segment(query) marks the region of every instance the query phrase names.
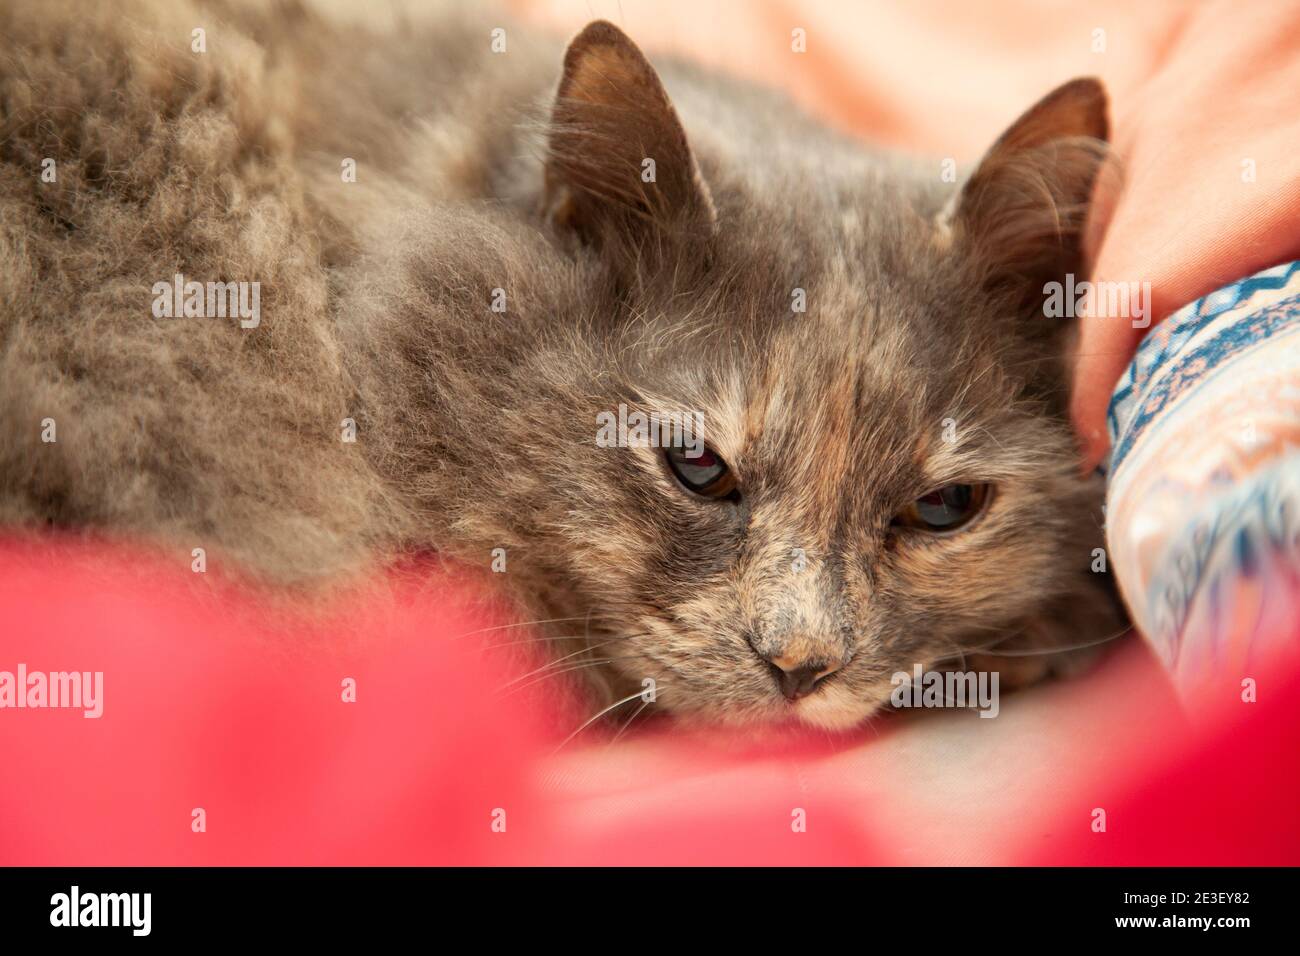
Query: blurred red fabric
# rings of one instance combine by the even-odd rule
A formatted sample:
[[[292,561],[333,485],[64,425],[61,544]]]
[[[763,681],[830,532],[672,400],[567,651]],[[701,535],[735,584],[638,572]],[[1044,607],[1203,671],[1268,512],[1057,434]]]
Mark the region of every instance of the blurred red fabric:
[[[1196,730],[1173,723],[1139,656],[1121,656],[1113,666],[1117,682],[1060,686],[1067,721],[1078,728],[1044,755],[1034,744],[1048,728],[1028,724],[1003,749],[1034,810],[1008,820],[998,807],[1025,795],[996,792],[983,808],[955,807],[958,764],[929,777],[925,792],[888,789],[886,764],[870,762],[896,735],[911,747],[944,741],[941,733],[907,739],[908,725],[836,738],[758,733],[739,744],[713,748],[668,729],[631,734],[614,748],[593,738],[552,756],[563,731],[580,722],[559,694],[525,698],[492,692],[521,670],[496,654],[500,634],[469,586],[433,567],[406,566],[370,594],[351,593],[309,617],[267,605],[258,597],[151,552],[54,538],[0,541],[0,671],[102,671],[103,714],[89,719],[76,709],[0,709],[0,865],[290,864],[863,864],[925,862],[940,858],[917,845],[951,840],[951,816],[962,811],[963,862],[1300,863],[1300,824],[1294,811],[1300,732],[1300,677],[1260,681],[1261,701]],[[1109,811],[1108,833],[1090,832],[1091,813],[1100,805]],[[355,679],[356,702],[343,702],[343,680]],[[194,809],[205,810],[205,833],[192,830]],[[977,732],[999,721],[972,720]]]

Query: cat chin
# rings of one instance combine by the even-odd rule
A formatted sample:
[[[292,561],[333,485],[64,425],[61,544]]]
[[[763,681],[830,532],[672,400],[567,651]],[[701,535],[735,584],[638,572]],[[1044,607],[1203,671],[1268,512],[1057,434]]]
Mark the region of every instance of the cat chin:
[[[830,687],[819,693],[815,693],[796,702],[792,707],[793,715],[800,723],[817,729],[836,732],[850,730],[864,722],[879,707],[876,702],[866,701],[834,693]]]
[[[730,708],[718,710],[711,708],[674,712],[670,707],[669,714],[677,726],[689,730],[720,732],[749,738],[756,734],[778,734],[810,728],[825,732],[846,732],[858,727],[879,709],[879,703],[854,698],[846,693],[833,695],[822,692],[791,703],[773,694],[774,700],[758,702],[748,708]]]
[[[677,711],[670,705],[667,711],[678,725],[686,728],[741,731],[747,736],[757,732],[779,733],[783,728],[794,732],[800,728],[810,728],[825,732],[847,732],[859,727],[889,702],[889,684],[883,690],[873,687],[865,697],[859,688],[853,689],[832,685],[794,702],[784,700],[776,692],[751,702],[750,706],[709,707]]]

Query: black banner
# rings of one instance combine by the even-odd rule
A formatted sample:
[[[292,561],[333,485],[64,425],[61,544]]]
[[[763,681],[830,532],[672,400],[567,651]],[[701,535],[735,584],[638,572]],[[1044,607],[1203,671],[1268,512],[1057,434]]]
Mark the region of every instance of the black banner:
[[[544,869],[309,869],[24,868],[0,870],[0,917],[7,942],[26,939],[91,946],[160,940],[167,942],[318,941],[325,943],[476,937],[558,946],[569,936],[670,946],[673,939],[770,942],[773,935],[860,935],[864,950],[884,939],[984,942],[1025,938],[1088,939],[1099,937],[1182,940],[1198,935],[1229,946],[1262,929],[1280,933],[1290,922],[1295,872],[1287,869],[1190,868],[1080,869]]]

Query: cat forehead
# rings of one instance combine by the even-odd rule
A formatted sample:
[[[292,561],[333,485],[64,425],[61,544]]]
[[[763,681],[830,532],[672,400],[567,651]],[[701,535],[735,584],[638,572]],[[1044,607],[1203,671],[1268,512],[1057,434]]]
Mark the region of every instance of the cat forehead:
[[[946,420],[979,421],[1011,402],[1013,389],[998,368],[997,334],[983,319],[979,294],[960,287],[959,271],[946,264],[941,250],[900,258],[887,250],[868,256],[860,245],[829,246],[790,255],[756,256],[739,282],[669,299],[643,314],[660,316],[637,332],[638,345],[662,350],[644,378],[667,384],[667,391],[705,414],[710,443],[726,458],[802,477],[789,459],[792,453],[816,462],[819,474],[853,472],[864,479],[885,472],[921,468],[928,459],[947,456],[948,449],[928,443],[926,437],[940,437]],[[772,249],[771,240],[754,240],[757,248]],[[851,231],[859,217],[843,215]]]
[[[897,332],[856,348],[845,344],[814,356],[800,337],[777,338],[762,362],[730,368],[721,375],[716,392],[702,401],[707,440],[719,453],[745,467],[831,497],[836,488],[814,489],[819,482],[912,480],[918,475],[955,470],[963,464],[944,440],[957,421],[978,426],[997,403],[971,401],[965,408],[955,397],[962,393],[961,386],[938,381],[932,374],[909,365],[909,348]]]

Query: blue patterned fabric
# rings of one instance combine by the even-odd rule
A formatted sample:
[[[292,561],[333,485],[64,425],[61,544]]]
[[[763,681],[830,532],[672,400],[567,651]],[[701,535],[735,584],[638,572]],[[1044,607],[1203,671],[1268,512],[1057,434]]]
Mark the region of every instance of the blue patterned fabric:
[[[1187,370],[1199,362],[1215,368],[1227,355],[1254,344],[1295,321],[1300,296],[1294,296],[1252,317],[1250,322],[1230,325],[1212,340],[1185,352],[1187,343],[1215,318],[1247,301],[1259,291],[1284,289],[1300,270],[1299,260],[1268,269],[1218,290],[1177,310],[1162,324],[1173,330],[1169,335],[1149,335],[1140,343],[1136,355],[1116,385],[1109,407],[1107,419],[1111,451],[1104,467],[1106,471],[1117,471],[1129,450],[1148,424],[1170,400],[1176,398],[1167,386],[1153,393],[1144,392],[1140,385],[1150,379],[1153,369],[1175,362],[1180,370]]]
[[[1237,694],[1263,663],[1300,649],[1300,261],[1259,272],[1185,306],[1151,329],[1115,390],[1107,417],[1112,447],[1109,463],[1106,522],[1109,559],[1136,626],[1170,669],[1185,697]]]

